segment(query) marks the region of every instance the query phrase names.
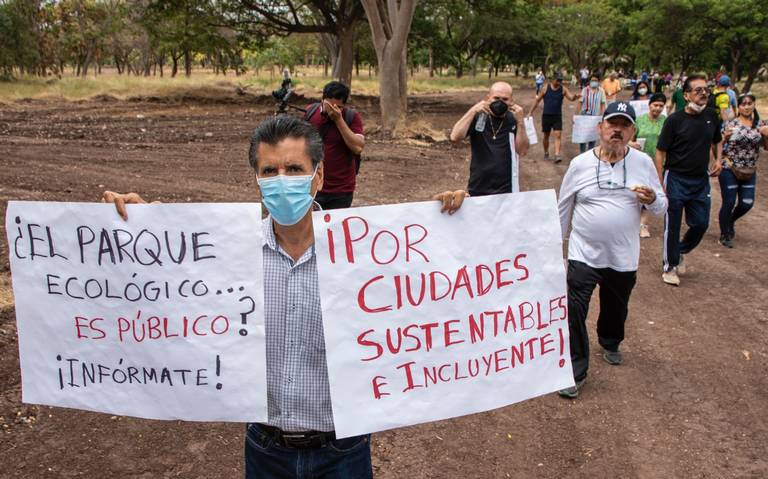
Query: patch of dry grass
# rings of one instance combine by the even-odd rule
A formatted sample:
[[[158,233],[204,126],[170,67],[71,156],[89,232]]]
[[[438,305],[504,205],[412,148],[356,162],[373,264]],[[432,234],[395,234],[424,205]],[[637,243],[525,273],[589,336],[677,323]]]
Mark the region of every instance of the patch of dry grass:
[[[104,69],[102,74],[83,78],[66,75],[60,79],[53,77],[23,77],[11,82],[0,82],[0,101],[10,102],[25,99],[52,99],[79,100],[101,95],[107,95],[122,99],[137,96],[168,96],[190,91],[223,90],[234,92],[239,87],[253,94],[267,94],[279,87],[281,76],[273,72],[263,71],[258,74],[252,72],[239,76],[232,74],[216,75],[209,71],[197,70],[188,78],[180,74],[175,78],[154,76],[144,77],[117,74],[114,70]],[[490,78],[485,74],[460,78],[448,77],[429,77],[425,71],[409,78],[409,94],[413,94],[485,89],[496,80],[510,81],[516,88],[525,84],[531,84],[532,80],[505,76]],[[322,76],[322,70],[304,68],[297,71],[293,77],[296,92],[317,97],[330,78]],[[378,78],[364,74],[353,78],[353,94],[376,96],[379,90]]]

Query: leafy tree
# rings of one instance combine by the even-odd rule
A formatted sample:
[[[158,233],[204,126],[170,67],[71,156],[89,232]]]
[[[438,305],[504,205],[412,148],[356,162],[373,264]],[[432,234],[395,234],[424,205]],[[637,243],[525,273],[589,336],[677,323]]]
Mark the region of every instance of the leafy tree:
[[[731,1],[715,0],[709,12],[710,19],[708,23],[716,28],[715,38],[713,46],[719,57],[726,57],[724,63],[730,65],[731,78],[735,81],[745,73],[747,77],[742,91],[749,91],[762,65],[768,58],[768,14],[766,10],[764,1],[750,0],[737,0]]]
[[[262,35],[277,35],[282,36],[301,33],[316,33],[321,35],[332,60],[334,77],[347,84],[351,84],[354,55],[354,35],[356,27],[364,19],[364,12],[360,0],[222,0],[222,4],[225,17],[233,27],[245,30]]]
[[[551,35],[555,52],[563,56],[572,71],[576,70],[585,65],[597,65],[600,54],[607,51],[607,41],[612,38],[617,22],[618,15],[606,1],[594,0],[587,1],[558,6],[546,10],[546,22],[555,34]]]

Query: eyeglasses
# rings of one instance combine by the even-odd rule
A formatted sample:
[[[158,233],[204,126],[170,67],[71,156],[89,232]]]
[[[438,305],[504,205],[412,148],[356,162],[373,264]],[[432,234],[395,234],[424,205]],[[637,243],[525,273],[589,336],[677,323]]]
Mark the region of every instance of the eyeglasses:
[[[595,154],[598,159],[596,170],[596,177],[598,188],[602,190],[620,190],[626,188],[627,178],[626,154],[622,165],[623,169],[623,179],[622,183],[614,182],[612,178],[612,166],[606,170],[605,169],[601,177],[601,166],[604,162],[599,157],[596,152]],[[607,181],[605,177],[608,177]]]
[[[688,91],[697,94],[704,94],[708,96],[710,93],[708,88],[706,87],[699,87],[688,90]]]

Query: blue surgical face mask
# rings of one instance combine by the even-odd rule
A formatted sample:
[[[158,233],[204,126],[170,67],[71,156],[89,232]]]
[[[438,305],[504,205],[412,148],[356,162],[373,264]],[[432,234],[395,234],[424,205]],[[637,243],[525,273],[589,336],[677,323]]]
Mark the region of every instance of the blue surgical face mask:
[[[257,178],[262,196],[262,201],[273,219],[279,224],[285,226],[295,225],[302,219],[313,204],[314,198],[311,194],[311,183],[318,169],[316,167],[313,175],[289,176],[281,175],[265,178]]]
[[[599,85],[600,84],[596,81],[591,81],[590,83],[590,87],[593,88],[597,88]]]

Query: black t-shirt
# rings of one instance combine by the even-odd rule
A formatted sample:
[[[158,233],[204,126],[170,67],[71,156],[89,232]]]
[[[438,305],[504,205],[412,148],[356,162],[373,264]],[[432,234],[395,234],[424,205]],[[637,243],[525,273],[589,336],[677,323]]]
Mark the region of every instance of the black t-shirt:
[[[706,108],[703,112],[697,115],[692,115],[683,110],[677,111],[670,115],[664,124],[657,143],[657,148],[666,152],[666,159],[664,169],[686,176],[695,177],[707,176],[711,149],[712,145],[720,142],[722,138],[719,126],[719,117],[714,109]]]
[[[510,138],[509,133],[517,135],[517,124],[513,115],[508,111],[503,120],[486,114],[486,123],[483,132],[477,132],[475,128],[479,115],[476,115],[471,124],[468,133],[471,146],[471,159],[468,189],[471,196],[479,196],[502,193],[509,193],[513,190],[511,178],[512,172]]]

